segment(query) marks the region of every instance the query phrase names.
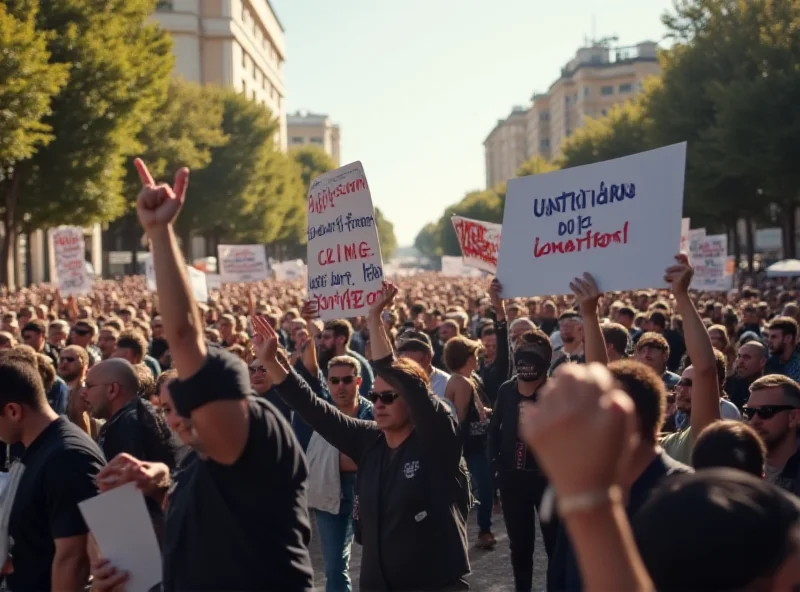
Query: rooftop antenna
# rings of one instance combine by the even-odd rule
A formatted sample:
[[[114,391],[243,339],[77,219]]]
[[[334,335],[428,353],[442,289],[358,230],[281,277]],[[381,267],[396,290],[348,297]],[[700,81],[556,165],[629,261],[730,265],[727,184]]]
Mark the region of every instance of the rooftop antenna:
[[[591,22],[591,39],[592,45],[595,45],[596,41],[596,15],[592,13]]]

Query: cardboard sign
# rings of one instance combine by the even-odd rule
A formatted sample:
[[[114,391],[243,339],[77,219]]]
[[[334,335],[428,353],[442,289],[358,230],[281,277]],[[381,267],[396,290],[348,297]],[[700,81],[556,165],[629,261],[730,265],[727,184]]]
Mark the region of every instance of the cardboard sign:
[[[689,250],[690,254],[696,247],[696,245],[706,237],[706,228],[700,228],[698,229],[691,229],[688,234]]]
[[[663,286],[664,270],[673,264],[680,241],[686,150],[686,144],[682,143],[613,160],[554,172],[513,179],[508,182],[497,275],[503,286],[504,297],[508,298],[569,293],[569,282],[586,272],[593,274],[601,291],[619,291]]]
[[[271,265],[276,279],[280,281],[294,281],[305,280],[307,277],[307,267],[299,258],[298,260],[273,263]]]
[[[51,244],[53,248],[54,264],[52,268],[53,283],[58,285],[60,293],[64,296],[75,296],[87,294],[91,291],[93,282],[87,271],[85,259],[85,244],[83,231],[80,227],[62,226],[49,231]]]
[[[321,320],[327,320],[365,315],[380,294],[383,277],[383,265],[371,196],[363,168],[359,161],[319,176],[311,183],[308,201],[308,295],[317,302]]]
[[[218,245],[218,259],[221,279],[222,283],[250,283],[263,281],[269,278],[269,270],[264,245]]]
[[[451,218],[462,252],[464,264],[493,274],[496,273],[497,263],[497,256],[499,251],[502,226],[498,224],[474,220],[455,215]]]
[[[728,262],[727,245],[727,234],[707,236],[694,244],[691,254],[691,259],[694,270],[694,276],[690,288],[701,291],[713,291],[726,292],[733,287],[733,270]]]
[[[442,262],[441,275],[448,277],[480,277],[482,274],[480,270],[474,267],[469,267],[462,257],[442,256],[441,261]]]
[[[689,242],[690,222],[690,218],[683,218],[681,221],[681,233],[680,252],[684,252],[688,253],[689,249]]]
[[[206,278],[206,274],[192,267],[187,265],[187,270],[194,299],[198,302],[207,302],[209,289]],[[157,288],[155,270],[152,257],[149,253],[145,261],[145,268],[146,286],[149,291],[156,292]]]

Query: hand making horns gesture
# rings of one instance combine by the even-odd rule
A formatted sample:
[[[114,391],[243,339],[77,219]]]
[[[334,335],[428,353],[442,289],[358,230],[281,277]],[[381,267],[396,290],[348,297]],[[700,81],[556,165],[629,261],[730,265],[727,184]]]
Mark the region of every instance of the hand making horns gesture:
[[[141,159],[137,158],[133,161],[142,182],[143,186],[137,198],[137,214],[142,225],[148,232],[155,228],[166,227],[174,222],[184,202],[189,176],[189,168],[183,167],[176,172],[173,188],[166,184],[156,184],[147,167]]]

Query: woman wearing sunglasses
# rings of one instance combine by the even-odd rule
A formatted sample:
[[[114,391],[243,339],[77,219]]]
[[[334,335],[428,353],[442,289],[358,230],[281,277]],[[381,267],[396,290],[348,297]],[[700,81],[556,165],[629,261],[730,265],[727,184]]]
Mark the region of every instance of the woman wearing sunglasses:
[[[447,408],[430,390],[429,377],[419,365],[408,359],[395,359],[381,320],[381,312],[391,304],[397,291],[391,284],[384,284],[383,292],[371,310],[368,319],[374,362],[375,382],[369,396],[374,405],[374,421],[362,421],[349,416],[317,397],[295,371],[277,359],[278,336],[266,322],[256,319],[255,351],[282,396],[315,431],[353,461],[358,470],[354,501],[357,540],[364,546],[359,587],[370,590],[466,590],[469,586],[463,578],[469,573],[466,534],[466,519],[470,502],[468,479],[462,456],[462,444],[457,424]]]

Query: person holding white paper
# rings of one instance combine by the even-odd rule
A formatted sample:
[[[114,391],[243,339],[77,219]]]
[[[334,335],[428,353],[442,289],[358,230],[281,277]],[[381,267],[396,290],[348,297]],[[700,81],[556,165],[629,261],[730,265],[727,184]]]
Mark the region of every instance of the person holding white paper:
[[[87,528],[78,506],[80,502],[97,494],[97,487],[94,478],[105,462],[98,446],[83,432],[66,418],[58,416],[48,404],[41,378],[31,363],[3,354],[0,358],[0,439],[8,444],[20,444],[25,447],[21,459],[13,464],[9,472],[16,487],[15,491],[7,491],[8,499],[2,498],[0,524],[7,525],[7,530],[0,531],[0,549],[8,549],[8,556],[0,557],[0,564],[5,564],[5,582],[9,590],[38,592],[44,590],[74,591],[83,589],[88,582],[89,562],[87,547]]]
[[[288,423],[269,402],[253,397],[246,366],[240,359],[218,348],[208,348],[204,339],[202,319],[192,293],[173,226],[185,199],[189,170],[181,169],[176,176],[174,189],[168,185],[156,185],[142,160],[134,161],[144,185],[137,199],[137,214],[150,239],[160,308],[166,337],[179,378],[168,386],[176,412],[190,421],[201,452],[197,460],[177,475],[166,514],[163,556],[163,590],[264,590],[303,591],[311,589],[313,573],[307,548],[310,532],[306,495],[307,470],[302,451]]]

